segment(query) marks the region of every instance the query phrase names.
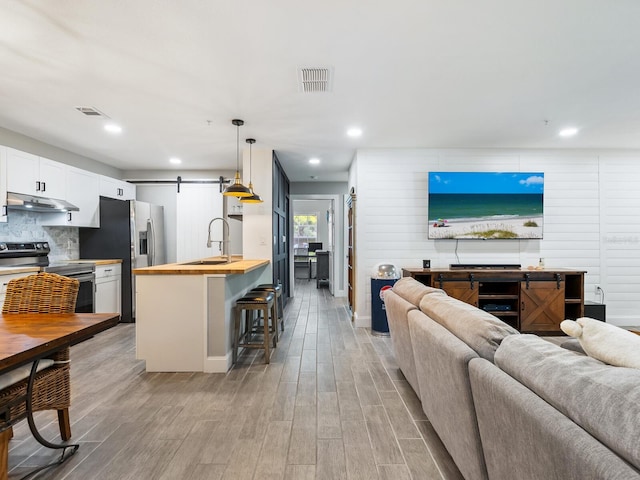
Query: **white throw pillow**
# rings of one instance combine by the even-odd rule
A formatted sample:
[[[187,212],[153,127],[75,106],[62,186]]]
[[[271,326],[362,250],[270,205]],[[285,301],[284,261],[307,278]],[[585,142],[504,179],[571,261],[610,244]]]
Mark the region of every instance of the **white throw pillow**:
[[[619,327],[586,317],[575,320],[564,320],[560,325],[561,329],[567,334],[578,339],[585,352],[592,357],[610,365],[640,369],[640,336]]]

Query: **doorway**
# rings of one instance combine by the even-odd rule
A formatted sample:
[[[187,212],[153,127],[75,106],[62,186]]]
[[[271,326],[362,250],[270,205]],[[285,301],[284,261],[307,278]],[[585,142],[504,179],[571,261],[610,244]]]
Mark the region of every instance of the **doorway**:
[[[343,228],[343,216],[342,211],[336,212],[336,205],[341,206],[340,195],[292,195],[291,207],[292,241],[292,250],[291,255],[293,268],[292,283],[311,282],[319,288],[326,288],[335,296],[346,296],[343,285],[344,279],[344,267],[343,256],[344,248],[342,236]]]

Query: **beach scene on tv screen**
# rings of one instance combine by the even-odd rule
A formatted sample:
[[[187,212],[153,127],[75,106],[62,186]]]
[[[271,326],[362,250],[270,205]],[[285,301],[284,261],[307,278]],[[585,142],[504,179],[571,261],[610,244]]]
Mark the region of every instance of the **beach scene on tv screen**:
[[[543,232],[543,209],[544,173],[535,172],[429,172],[428,215],[429,219],[428,238],[433,239],[541,239]]]

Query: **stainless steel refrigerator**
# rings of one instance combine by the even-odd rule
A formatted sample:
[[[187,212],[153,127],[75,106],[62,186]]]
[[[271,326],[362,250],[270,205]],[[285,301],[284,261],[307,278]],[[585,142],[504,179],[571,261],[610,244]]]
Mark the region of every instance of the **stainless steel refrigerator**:
[[[124,201],[100,197],[100,228],[80,228],[79,241],[80,259],[122,259],[122,305],[121,322],[131,322],[135,321],[135,278],[131,270],[138,268],[166,263],[166,247],[164,227],[164,207],[139,201]]]

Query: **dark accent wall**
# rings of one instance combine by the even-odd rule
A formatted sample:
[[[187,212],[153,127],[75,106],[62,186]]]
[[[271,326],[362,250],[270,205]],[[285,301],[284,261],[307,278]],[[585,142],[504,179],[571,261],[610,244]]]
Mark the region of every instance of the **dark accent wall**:
[[[290,183],[274,151],[273,156],[273,234],[274,238],[273,249],[273,284],[281,283],[283,291],[284,304],[291,295],[291,290],[289,269],[290,217],[290,200],[289,195]]]

